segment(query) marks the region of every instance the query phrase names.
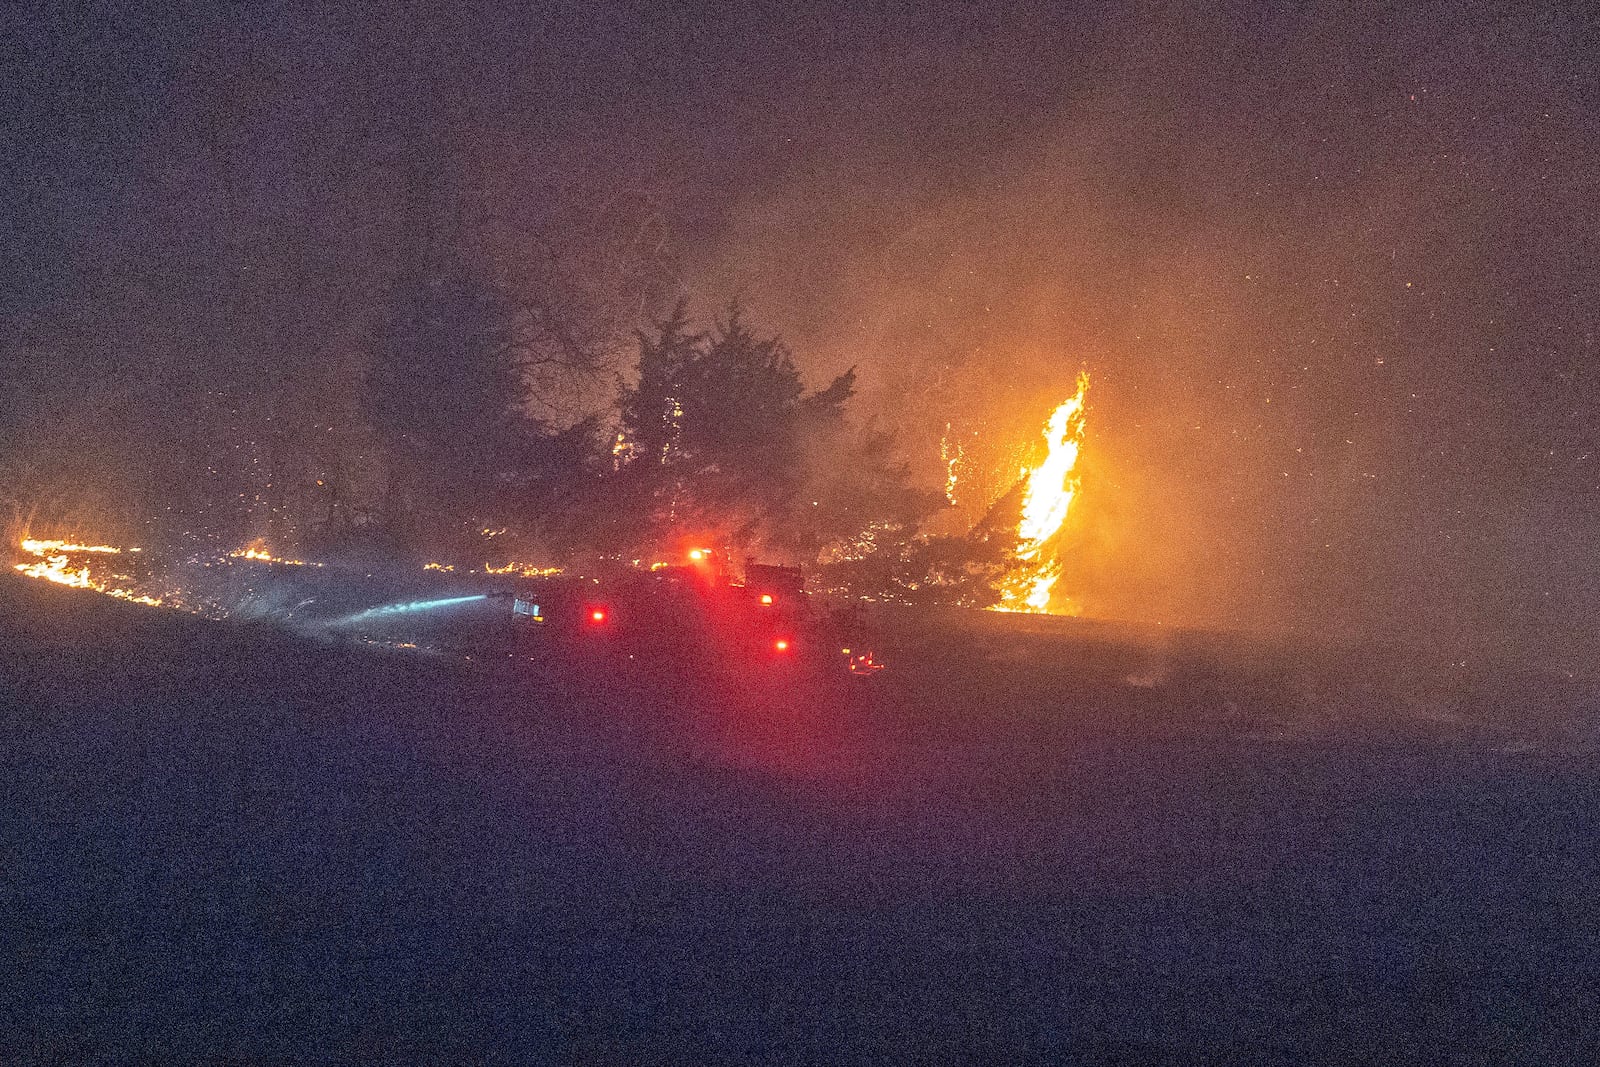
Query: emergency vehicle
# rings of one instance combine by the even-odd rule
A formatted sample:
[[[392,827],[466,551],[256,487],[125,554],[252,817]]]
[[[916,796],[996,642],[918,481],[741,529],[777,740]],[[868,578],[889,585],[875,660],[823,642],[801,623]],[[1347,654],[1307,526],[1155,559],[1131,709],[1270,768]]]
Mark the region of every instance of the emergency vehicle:
[[[676,562],[626,570],[600,579],[554,579],[499,594],[508,603],[511,621],[521,646],[557,646],[567,653],[599,657],[625,656],[636,660],[667,656],[689,656],[736,668],[841,667],[859,678],[878,675],[885,667],[859,611],[826,611],[813,604],[800,569],[746,561],[738,576],[724,553],[706,547],[689,547]]]

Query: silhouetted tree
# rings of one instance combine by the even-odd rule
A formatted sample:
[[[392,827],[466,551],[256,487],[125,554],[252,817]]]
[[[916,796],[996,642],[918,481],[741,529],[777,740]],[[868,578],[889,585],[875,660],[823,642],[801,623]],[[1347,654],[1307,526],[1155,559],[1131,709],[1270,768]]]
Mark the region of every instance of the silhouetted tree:
[[[434,548],[453,546],[458,533],[498,519],[507,491],[516,484],[539,428],[525,413],[529,387],[521,363],[521,338],[517,306],[499,286],[457,255],[438,265],[425,264],[399,280],[375,342],[373,360],[366,382],[364,410],[387,457],[389,485],[385,510],[386,525]]]
[[[756,335],[735,303],[709,333],[694,333],[682,306],[640,338],[639,377],[620,399],[621,425],[611,471],[597,482],[597,505],[590,511],[600,540],[615,549],[656,547],[684,533],[801,562],[812,562],[826,543],[857,534],[873,522],[891,521],[912,527],[936,505],[934,498],[909,488],[907,470],[895,463],[887,437],[863,433],[846,420],[844,410],[854,391],[854,369],[841,374],[820,391],[807,394],[789,349],[777,338]]]

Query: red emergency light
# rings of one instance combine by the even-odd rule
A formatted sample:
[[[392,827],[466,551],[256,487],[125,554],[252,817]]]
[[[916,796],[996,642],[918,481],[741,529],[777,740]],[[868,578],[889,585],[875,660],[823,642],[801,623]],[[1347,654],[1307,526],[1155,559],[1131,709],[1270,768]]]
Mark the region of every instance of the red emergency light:
[[[598,623],[604,622],[607,616],[605,610],[601,608],[594,608],[589,612],[591,621]]]
[[[770,594],[762,594],[760,598],[761,605],[772,605],[774,597]]]
[[[788,650],[790,646],[789,640],[785,638],[779,638],[774,641],[774,649],[778,652],[784,652]]]
[[[698,548],[690,550],[688,554],[689,558],[694,561],[701,561],[705,559],[708,554],[706,550]]]

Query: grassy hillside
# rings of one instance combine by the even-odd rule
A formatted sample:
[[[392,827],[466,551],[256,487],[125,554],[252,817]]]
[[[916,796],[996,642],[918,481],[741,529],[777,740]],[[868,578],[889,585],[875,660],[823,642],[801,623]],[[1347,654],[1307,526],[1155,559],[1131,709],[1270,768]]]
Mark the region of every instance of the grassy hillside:
[[[1591,1012],[1600,944],[1600,802],[1589,699],[1579,688],[1427,697],[1319,666],[1172,654],[1138,643],[1034,634],[1026,643],[894,626],[895,669],[866,687],[804,676],[705,675],[689,663],[595,669],[557,660],[477,662],[307,643],[264,628],[214,623],[0,577],[0,925],[0,1061],[218,1062],[928,1062],[962,1058],[1110,1063],[1579,1062],[1600,1051]]]

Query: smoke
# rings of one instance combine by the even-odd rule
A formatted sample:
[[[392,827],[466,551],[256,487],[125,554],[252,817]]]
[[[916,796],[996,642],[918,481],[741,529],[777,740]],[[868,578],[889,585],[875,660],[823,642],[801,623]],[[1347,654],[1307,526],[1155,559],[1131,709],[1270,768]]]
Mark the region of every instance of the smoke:
[[[246,12],[135,16],[77,29],[57,17],[15,20],[27,46],[2,61],[28,93],[9,114],[0,162],[19,193],[0,344],[16,384],[0,402],[5,463],[28,459],[40,488],[4,501],[20,514],[56,485],[95,499],[100,523],[127,526],[153,501],[174,529],[251,496],[224,539],[258,536],[258,512],[292,510],[272,486],[337,483],[363,508],[378,491],[350,389],[393,272],[436,227],[518,283],[583,308],[581,342],[605,348],[620,323],[687,292],[700,318],[740,294],[758,327],[782,331],[812,386],[858,365],[861,412],[898,440],[930,491],[944,486],[938,441],[949,425],[995,489],[1084,367],[1095,377],[1063,586],[1090,614],[1137,621],[1362,637],[1404,634],[1542,648],[1600,612],[1590,515],[1600,499],[1594,262],[1600,262],[1595,31],[1581,9],[1424,5],[1394,13],[1111,4],[1092,16],[1056,4],[885,9],[849,4],[658,12],[625,4],[544,5],[499,13],[420,1],[381,21],[340,5],[294,2]]]
[[[938,444],[947,424],[971,427],[996,459],[1035,433],[1082,366],[1094,374],[1081,496],[1070,521],[1075,552],[1062,583],[1093,615],[1270,632],[1287,628],[1338,640],[1401,635],[1537,647],[1599,608],[1593,585],[1573,591],[1591,542],[1571,521],[1574,497],[1595,500],[1594,427],[1581,410],[1594,399],[1595,310],[1576,295],[1593,281],[1595,124],[1565,91],[1576,72],[1570,25],[1554,20],[1440,20],[1437,12],[1391,20],[1286,16],[1250,27],[1221,15],[1158,14],[1117,20],[1063,59],[1064,79],[1012,111],[995,98],[1034,67],[1009,51],[1021,30],[977,50],[985,76],[966,80],[923,71],[921,101],[894,92],[866,115],[789,109],[795,156],[783,175],[742,196],[713,252],[695,264],[697,285],[713,291],[738,286],[816,367],[860,363],[865,402],[893,427],[931,489],[944,482]],[[889,79],[915,65],[904,55],[884,62]]]

